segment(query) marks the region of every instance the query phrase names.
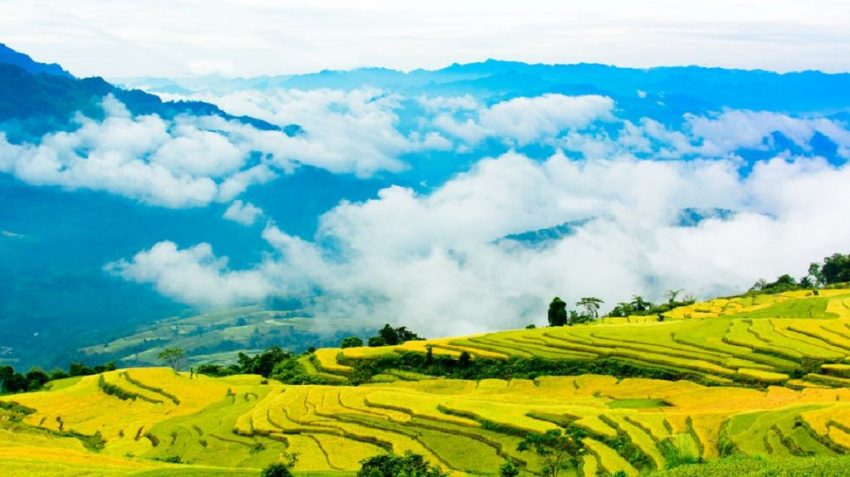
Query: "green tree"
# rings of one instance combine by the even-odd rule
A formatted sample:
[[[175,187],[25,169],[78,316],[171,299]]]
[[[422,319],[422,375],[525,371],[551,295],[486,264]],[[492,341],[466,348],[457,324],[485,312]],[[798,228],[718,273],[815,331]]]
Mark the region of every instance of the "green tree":
[[[579,307],[584,308],[585,315],[594,320],[598,318],[600,306],[604,301],[598,298],[592,297],[583,297],[575,304]]]
[[[186,355],[185,351],[179,347],[169,347],[158,354],[158,359],[169,365],[174,370],[178,372]]]
[[[634,295],[630,304],[635,312],[646,312],[652,307],[652,303],[646,301],[642,296]]]
[[[443,472],[439,466],[435,466],[426,461],[423,456],[407,451],[402,457],[391,453],[377,455],[361,461],[361,468],[355,476],[359,477],[449,477],[448,473]]]
[[[672,305],[676,303],[676,300],[680,294],[685,290],[683,289],[679,289],[675,290],[670,290],[666,291],[664,295],[668,300],[668,304]]]
[[[291,453],[283,452],[281,455],[280,460],[269,465],[261,472],[261,477],[293,477],[292,469],[298,461],[298,453]]]
[[[823,284],[828,285],[838,283],[850,282],[850,255],[845,255],[837,253],[829,257],[826,257],[823,264],[820,269],[820,273],[823,279]]]
[[[81,362],[71,362],[69,366],[69,372],[70,376],[85,376],[95,374],[94,370],[87,366]]]
[[[50,379],[49,375],[39,368],[34,367],[30,371],[26,373],[25,378],[27,381],[27,386],[28,390],[33,391],[40,389],[47,383]]]
[[[397,330],[388,324],[387,324],[379,331],[379,335],[384,341],[388,346],[392,346],[400,344],[399,334]]]
[[[578,464],[578,459],[585,451],[583,440],[586,436],[586,432],[580,428],[571,425],[564,433],[560,430],[549,430],[543,434],[529,433],[524,440],[519,443],[517,450],[521,452],[532,451],[541,458],[544,477],[558,477],[561,471]]]
[[[368,346],[371,347],[380,347],[387,346],[387,343],[385,339],[380,336],[373,336],[368,339]]]
[[[551,326],[564,326],[567,322],[566,303],[558,297],[555,297],[549,305],[548,316],[548,321]]]
[[[811,263],[808,270],[808,276],[812,278],[817,286],[821,286],[824,282],[824,278],[821,269],[821,265],[817,263]]]
[[[350,336],[343,339],[340,345],[340,348],[363,347],[363,341],[361,338],[354,336]]]
[[[517,477],[519,474],[519,469],[512,461],[508,461],[500,467],[499,472],[499,477]]]

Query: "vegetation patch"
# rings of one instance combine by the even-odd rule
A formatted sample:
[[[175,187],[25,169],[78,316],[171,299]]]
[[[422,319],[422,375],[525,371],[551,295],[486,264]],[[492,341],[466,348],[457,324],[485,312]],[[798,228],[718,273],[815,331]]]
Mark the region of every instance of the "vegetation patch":
[[[650,409],[667,407],[671,404],[659,399],[625,399],[621,400],[616,400],[612,401],[607,404],[608,408],[613,409]]]

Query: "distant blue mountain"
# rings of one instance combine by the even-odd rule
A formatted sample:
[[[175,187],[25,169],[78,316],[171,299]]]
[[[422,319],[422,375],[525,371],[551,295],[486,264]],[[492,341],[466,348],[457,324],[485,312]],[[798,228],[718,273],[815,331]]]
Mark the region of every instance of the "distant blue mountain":
[[[547,228],[508,235],[498,241],[508,240],[531,246],[545,245],[549,242],[556,241],[561,238],[575,234],[579,228],[593,220],[593,218],[571,221],[555,226]]]
[[[0,43],[0,63],[12,65],[16,66],[31,74],[42,74],[68,77],[73,76],[57,64],[48,64],[36,62],[28,55],[15,51],[4,44]]]
[[[492,102],[520,96],[533,96],[547,93],[608,95],[619,102],[628,101],[632,104],[645,103],[644,109],[698,112],[720,110],[724,108],[762,110],[795,113],[817,112],[826,114],[841,113],[850,108],[850,74],[832,74],[810,71],[783,74],[760,70],[741,70],[688,66],[684,67],[626,68],[596,64],[551,65],[489,60],[484,62],[450,66],[439,70],[414,70],[408,73],[382,68],[365,68],[348,71],[326,71],[302,75],[225,80],[216,77],[211,87],[219,92],[230,90],[276,88],[310,89],[329,88],[349,90],[367,87],[383,88],[407,94],[457,95],[468,94]],[[169,80],[145,78],[137,81],[127,80],[129,85],[147,85],[152,92],[196,89],[204,80]],[[638,98],[638,91],[646,97]]]
[[[686,227],[695,227],[705,220],[712,219],[722,220],[721,221],[730,219],[735,215],[734,211],[728,209],[712,208],[708,209],[694,208],[687,208],[680,211],[679,218],[679,226]]]
[[[201,115],[213,115],[251,125],[262,130],[282,130],[290,135],[298,134],[302,129],[296,125],[290,125],[282,128],[259,119],[243,116],[237,117],[226,113],[216,106],[208,103],[196,101],[164,101],[157,96],[140,90],[126,90],[112,85],[100,77],[77,79],[57,65],[46,65],[34,62],[27,56],[0,45],[0,116],[0,127],[12,142],[19,142],[36,138],[48,132],[64,130],[71,126],[68,121],[77,113],[96,119],[103,118],[101,103],[105,96],[112,95],[124,104],[135,115],[155,114],[168,119],[180,114]]]

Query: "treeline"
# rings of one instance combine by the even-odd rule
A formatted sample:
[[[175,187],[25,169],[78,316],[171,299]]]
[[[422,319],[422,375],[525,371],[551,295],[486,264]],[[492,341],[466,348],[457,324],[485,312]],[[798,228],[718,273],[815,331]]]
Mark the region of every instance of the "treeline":
[[[219,377],[240,374],[256,374],[268,379],[274,379],[287,384],[331,384],[328,380],[314,374],[309,373],[304,364],[303,360],[314,361],[313,353],[316,349],[312,347],[300,355],[286,350],[278,346],[270,346],[263,352],[253,356],[242,353],[238,354],[237,363],[225,366],[212,364],[203,364],[193,368],[194,372],[210,376]],[[368,345],[374,347],[399,345],[407,341],[424,339],[405,327],[396,327],[386,324],[377,334],[367,339]],[[363,346],[363,340],[355,336],[350,336],[343,339],[340,345],[342,348]]]
[[[37,367],[34,367],[24,374],[16,372],[12,366],[8,365],[4,365],[0,366],[0,390],[5,394],[10,394],[22,392],[36,391],[42,389],[47,382],[54,380],[77,376],[82,376],[93,375],[117,369],[116,363],[114,361],[101,365],[90,367],[81,362],[71,362],[67,372],[59,368],[48,373]]]
[[[533,379],[543,376],[573,376],[587,374],[599,374],[613,376],[617,378],[645,378],[674,381],[681,380],[701,381],[700,377],[691,373],[640,366],[627,362],[609,358],[602,358],[593,360],[532,358],[511,357],[506,359],[500,358],[473,357],[465,350],[457,358],[445,355],[434,355],[429,346],[428,353],[405,352],[388,354],[368,359],[339,359],[340,364],[352,366],[348,384],[356,385],[369,382],[374,376],[391,371],[401,371],[437,377],[468,380],[497,379],[507,380],[514,379]]]
[[[197,373],[215,377],[220,377],[241,374],[253,374],[291,384],[325,384],[325,380],[318,376],[309,373],[299,360],[301,356],[309,357],[315,349],[311,348],[300,356],[276,346],[271,346],[265,351],[254,356],[250,356],[244,353],[239,353],[237,363],[226,366],[210,364],[202,364],[193,369]]]
[[[394,346],[402,344],[408,341],[424,340],[426,338],[419,337],[416,333],[409,330],[404,326],[400,327],[393,327],[387,323],[383,328],[378,331],[377,334],[367,339],[367,343],[369,347],[373,347]],[[360,337],[354,336],[350,336],[343,339],[340,344],[340,348],[360,347],[364,346],[364,342]]]
[[[594,297],[583,297],[575,304],[576,308],[568,311],[566,302],[559,297],[555,297],[550,304],[547,318],[550,326],[569,326],[592,322],[600,318],[600,309],[604,301]],[[660,304],[655,304],[637,295],[633,296],[630,302],[619,302],[610,312],[601,316],[610,317],[649,316],[657,315],[663,321],[663,314],[677,307],[691,305],[697,300],[693,297],[689,296],[679,299],[682,290],[673,290],[666,293],[667,301]],[[528,328],[534,328],[531,324]]]
[[[781,275],[774,282],[769,282],[763,279],[758,281],[750,288],[749,293],[779,293],[788,291],[834,287],[850,283],[850,254],[846,255],[837,253],[825,258],[822,263],[811,263],[807,274],[798,279],[788,274]]]

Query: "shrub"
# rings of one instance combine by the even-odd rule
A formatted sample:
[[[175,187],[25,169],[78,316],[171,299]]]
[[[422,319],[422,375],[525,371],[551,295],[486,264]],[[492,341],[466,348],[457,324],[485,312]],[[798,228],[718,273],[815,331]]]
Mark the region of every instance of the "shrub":
[[[290,469],[283,463],[273,463],[264,468],[261,474],[261,477],[292,477],[293,475]]]
[[[350,336],[343,339],[340,345],[340,348],[363,347],[363,341],[361,338],[354,336]]]
[[[448,477],[449,474],[443,472],[439,466],[433,466],[420,455],[408,451],[402,457],[394,454],[381,454],[361,461],[361,469],[356,473],[357,477],[395,477],[399,476],[412,477]]]

